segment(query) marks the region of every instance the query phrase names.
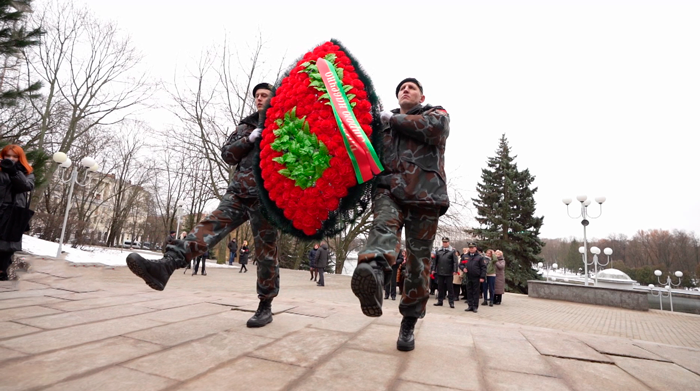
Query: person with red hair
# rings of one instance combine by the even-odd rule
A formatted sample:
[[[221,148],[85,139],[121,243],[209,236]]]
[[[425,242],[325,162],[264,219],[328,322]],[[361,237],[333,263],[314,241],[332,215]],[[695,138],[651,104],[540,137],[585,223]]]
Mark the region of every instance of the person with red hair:
[[[26,207],[29,201],[28,192],[34,189],[34,179],[33,169],[29,164],[22,148],[17,145],[7,145],[0,152],[0,196],[0,213],[6,213],[8,206],[14,205],[18,207]],[[8,276],[7,271],[12,262],[12,257],[14,252],[22,250],[22,240],[15,242],[0,240],[0,280],[8,280]],[[25,232],[27,227],[15,227],[13,228]]]

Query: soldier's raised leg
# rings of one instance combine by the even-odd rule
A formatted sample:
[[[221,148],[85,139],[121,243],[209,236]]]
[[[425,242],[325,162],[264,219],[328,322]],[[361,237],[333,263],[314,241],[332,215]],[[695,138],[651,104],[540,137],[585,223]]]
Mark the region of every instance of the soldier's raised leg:
[[[139,253],[132,253],[127,256],[127,265],[132,272],[143,279],[150,287],[156,290],[163,290],[174,270],[186,267],[192,259],[203,254],[248,219],[247,209],[239,197],[226,193],[222,199],[217,209],[200,221],[188,235],[182,240],[177,240],[167,246],[163,259],[151,260],[143,258]]]
[[[379,188],[375,196],[373,211],[374,220],[368,235],[367,245],[358,255],[358,262],[351,281],[351,289],[360,301],[362,311],[366,316],[377,317],[382,316],[382,310],[384,283],[391,275],[391,267],[395,262],[399,247],[399,233],[403,224],[403,214],[400,208],[389,194],[388,190]]]

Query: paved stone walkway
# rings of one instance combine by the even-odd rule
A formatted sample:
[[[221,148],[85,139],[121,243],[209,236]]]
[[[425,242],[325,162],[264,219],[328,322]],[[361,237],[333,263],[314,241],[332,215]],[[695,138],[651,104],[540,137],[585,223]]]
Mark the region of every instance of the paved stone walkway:
[[[154,292],[125,268],[73,267],[62,261],[31,259],[32,268],[16,282],[0,282],[0,390],[377,390],[667,390],[671,389],[700,390],[700,320],[699,316],[655,311],[643,312],[529,298],[521,295],[505,294],[502,306],[481,307],[478,314],[464,312],[464,302],[454,308],[429,306],[427,317],[418,322],[416,350],[405,354],[394,349],[400,320],[396,301],[385,301],[385,315],[379,318],[365,318],[349,288],[349,277],[330,275],[322,289],[309,280],[309,272],[282,270],[282,291],[273,304],[274,322],[261,329],[246,329],[245,323],[257,306],[254,290],[255,273],[239,273],[237,268],[208,268],[208,276],[193,276],[176,271],[164,292]]]

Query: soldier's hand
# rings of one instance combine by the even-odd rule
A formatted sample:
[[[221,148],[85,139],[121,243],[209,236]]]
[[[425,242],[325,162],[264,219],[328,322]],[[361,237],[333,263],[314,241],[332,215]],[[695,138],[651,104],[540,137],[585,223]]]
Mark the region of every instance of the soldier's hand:
[[[382,124],[386,126],[387,125],[389,124],[391,118],[394,114],[392,112],[388,111],[382,111],[380,115],[380,119]]]
[[[249,136],[249,138],[248,138],[250,142],[255,142],[256,140],[260,138],[262,130],[264,130],[261,128],[256,128]]]

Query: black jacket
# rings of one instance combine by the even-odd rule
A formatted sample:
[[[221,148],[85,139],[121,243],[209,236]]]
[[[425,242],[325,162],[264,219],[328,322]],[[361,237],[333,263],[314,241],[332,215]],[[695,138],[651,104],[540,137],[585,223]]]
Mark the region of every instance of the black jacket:
[[[247,264],[248,262],[248,258],[250,250],[249,250],[248,246],[243,245],[245,246],[241,246],[240,250],[239,263],[243,265]]]
[[[436,253],[435,261],[433,263],[434,272],[438,275],[443,276],[449,276],[458,271],[459,260],[458,259],[455,250],[451,247],[446,248],[440,247]]]
[[[467,273],[468,279],[485,279],[487,266],[484,257],[480,253],[476,252],[474,254],[466,253],[462,255],[462,257],[459,268]]]
[[[237,242],[235,240],[231,240],[227,245],[227,246],[230,251],[230,252],[235,254],[237,252],[238,248]]]
[[[14,197],[14,206],[26,207],[28,200],[28,193],[34,189],[34,174],[27,174],[24,166],[17,164],[17,171],[12,175],[8,175],[7,173],[0,171],[0,200],[2,204],[7,205],[13,204],[13,195]],[[0,240],[0,251],[9,252],[22,250],[22,242],[9,242]],[[24,231],[26,227],[15,227],[19,230]]]
[[[316,252],[315,257],[315,267],[318,269],[324,269],[327,267],[329,258],[329,250],[327,244],[323,243]]]

